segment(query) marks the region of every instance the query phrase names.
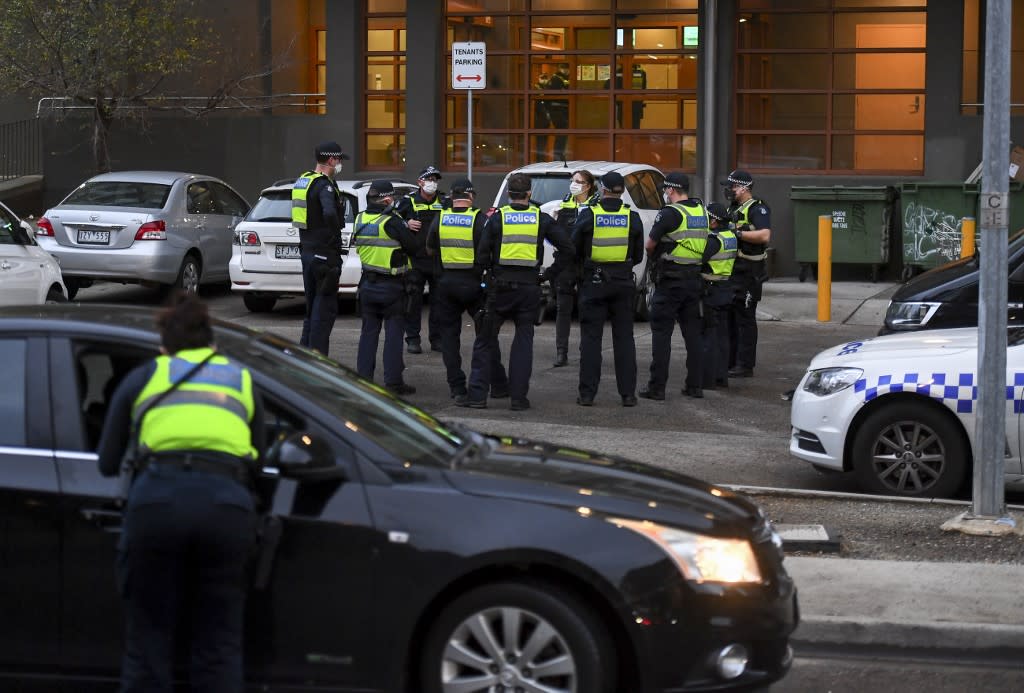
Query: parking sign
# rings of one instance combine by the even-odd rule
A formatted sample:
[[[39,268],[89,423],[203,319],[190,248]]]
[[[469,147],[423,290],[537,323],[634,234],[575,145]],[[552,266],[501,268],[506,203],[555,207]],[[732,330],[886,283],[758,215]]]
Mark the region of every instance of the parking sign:
[[[457,89],[484,89],[486,85],[486,45],[482,42],[459,42],[452,45],[452,88]]]

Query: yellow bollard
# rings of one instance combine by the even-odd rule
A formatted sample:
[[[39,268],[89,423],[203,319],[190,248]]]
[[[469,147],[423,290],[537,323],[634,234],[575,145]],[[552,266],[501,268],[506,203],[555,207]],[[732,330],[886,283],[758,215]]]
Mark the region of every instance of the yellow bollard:
[[[961,258],[972,257],[975,253],[976,225],[976,220],[972,217],[964,217],[962,223]]]
[[[818,260],[817,277],[818,295],[817,318],[819,322],[827,322],[831,320],[831,284],[832,240],[832,215],[820,215],[818,225]]]

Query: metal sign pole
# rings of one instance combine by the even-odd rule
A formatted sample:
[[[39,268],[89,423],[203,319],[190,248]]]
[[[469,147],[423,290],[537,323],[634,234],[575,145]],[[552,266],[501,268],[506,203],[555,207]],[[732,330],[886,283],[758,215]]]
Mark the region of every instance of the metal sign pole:
[[[472,132],[473,122],[472,109],[473,89],[467,90],[467,140],[467,177],[472,181],[472,161],[473,157]]]

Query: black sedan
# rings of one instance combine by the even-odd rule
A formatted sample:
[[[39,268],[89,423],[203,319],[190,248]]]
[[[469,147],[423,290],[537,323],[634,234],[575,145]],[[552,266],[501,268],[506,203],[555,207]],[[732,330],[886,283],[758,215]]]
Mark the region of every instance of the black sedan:
[[[782,566],[781,542],[757,507],[743,497],[657,468],[555,445],[479,434],[432,417],[334,363],[274,336],[219,322],[215,339],[220,352],[248,366],[266,403],[268,438],[277,440],[264,468],[267,522],[247,610],[246,673],[254,690],[497,692],[532,691],[591,693],[743,689],[765,686],[784,675],[792,659],[787,640],[798,620],[794,585]],[[121,307],[58,305],[0,311],[0,356],[4,382],[0,392],[0,556],[0,690],[111,690],[117,680],[122,644],[122,619],[114,575],[114,554],[121,523],[116,480],[100,476],[94,454],[106,403],[118,378],[159,349],[151,312]]]

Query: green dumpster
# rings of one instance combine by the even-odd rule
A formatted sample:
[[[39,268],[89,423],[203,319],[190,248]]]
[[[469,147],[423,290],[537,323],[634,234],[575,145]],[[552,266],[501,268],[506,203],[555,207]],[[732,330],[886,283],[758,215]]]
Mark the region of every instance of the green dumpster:
[[[790,195],[793,205],[796,261],[801,265],[799,279],[804,282],[809,270],[818,262],[818,220],[820,216],[830,216],[832,220],[832,262],[870,265],[872,282],[877,280],[882,267],[888,263],[896,216],[896,189],[886,186],[833,186],[829,187],[793,186]]]
[[[917,183],[902,183],[900,193],[901,207],[903,279],[907,279],[917,271],[935,268],[960,258],[962,223],[964,217],[977,217],[980,183],[921,182]]]

